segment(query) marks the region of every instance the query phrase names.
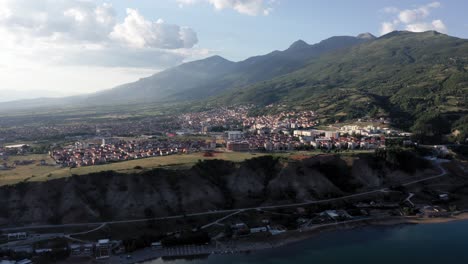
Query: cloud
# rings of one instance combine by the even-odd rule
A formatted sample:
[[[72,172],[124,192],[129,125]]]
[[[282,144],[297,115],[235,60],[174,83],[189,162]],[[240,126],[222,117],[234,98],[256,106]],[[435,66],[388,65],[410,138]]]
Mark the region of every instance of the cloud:
[[[167,24],[161,19],[155,22],[148,21],[134,9],[127,9],[127,16],[124,21],[125,22],[115,25],[110,35],[111,38],[122,42],[132,47],[141,48],[156,48],[167,49],[192,48],[198,41],[196,33],[192,29],[185,27],[181,27],[177,25]]]
[[[135,67],[162,68],[173,66],[189,59],[206,53],[208,51],[194,47],[198,42],[197,34],[193,29],[165,22],[161,19],[154,21],[148,20],[135,9],[128,9],[124,21],[118,21],[115,9],[108,3],[98,4],[94,1],[84,0],[0,0],[0,34],[2,38],[0,45],[0,59],[12,56],[15,64],[72,65],[90,65],[110,67]]]
[[[410,24],[406,25],[406,30],[416,32],[422,32],[430,30],[435,30],[441,32],[445,32],[448,30],[447,29],[444,23],[440,20],[434,20],[430,23],[420,23]]]
[[[381,25],[381,29],[380,31],[382,35],[386,34],[395,30],[396,29],[396,25],[394,23],[390,22],[383,22]]]
[[[447,28],[441,19],[436,19],[431,21],[427,21],[428,17],[430,17],[432,10],[440,7],[442,5],[438,2],[432,2],[413,9],[405,9],[401,10],[395,7],[387,7],[383,9],[384,12],[392,15],[393,17],[390,21],[386,21],[381,23],[380,33],[383,35],[395,30],[400,29],[404,29],[409,31],[418,32],[426,31],[430,30],[434,30],[445,33],[447,32]]]
[[[18,39],[30,37],[41,38],[49,38],[85,41],[93,41],[102,40],[112,28],[115,21],[115,14],[114,10],[110,4],[97,5],[92,2],[87,1],[45,0],[36,0],[32,2],[25,0],[0,0],[0,27],[8,30],[14,33]]]
[[[213,6],[217,10],[232,9],[242,14],[253,16],[260,15],[258,14],[268,15],[272,12],[273,8],[271,6],[276,0],[263,1],[265,0],[176,0],[180,7],[184,7],[186,5],[191,5],[203,2],[208,3]]]

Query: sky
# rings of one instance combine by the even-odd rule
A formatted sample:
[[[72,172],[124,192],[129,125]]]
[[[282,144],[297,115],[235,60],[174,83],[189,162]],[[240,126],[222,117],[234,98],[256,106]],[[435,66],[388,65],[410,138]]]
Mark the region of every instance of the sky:
[[[31,0],[0,0],[0,101],[39,97],[63,96],[94,92],[139,79],[182,63],[215,55],[220,55],[230,60],[237,61],[276,50],[284,50],[293,42],[300,39],[312,44],[332,36],[343,35],[357,35],[364,32],[369,32],[377,36],[396,30],[422,31],[434,30],[461,38],[468,38],[468,1],[452,0],[429,1],[417,0],[363,0],[357,1],[337,0]]]

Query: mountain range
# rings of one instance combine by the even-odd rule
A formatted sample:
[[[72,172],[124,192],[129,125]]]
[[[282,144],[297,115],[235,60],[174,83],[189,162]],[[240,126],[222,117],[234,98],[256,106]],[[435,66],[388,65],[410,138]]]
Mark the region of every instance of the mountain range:
[[[402,125],[405,121],[413,122],[424,114],[433,113],[443,114],[450,120],[454,121],[467,114],[468,97],[468,41],[432,31],[418,33],[404,32],[391,32],[379,38],[344,49],[324,54],[297,71],[246,87],[240,90],[229,92],[215,99],[218,102],[231,103],[253,103],[257,105],[267,105],[276,102],[297,109],[312,109],[335,119],[354,118],[369,115],[386,115],[400,120]]]
[[[131,83],[121,85],[111,89],[102,91],[92,94],[67,97],[58,99],[46,98],[26,100],[4,104],[0,108],[49,106],[64,105],[122,104],[129,103],[162,102],[199,99],[217,95],[227,90],[241,87],[289,73],[299,69],[306,65],[311,59],[319,57],[323,54],[362,43],[376,38],[368,33],[356,37],[344,36],[336,36],[322,41],[316,44],[310,45],[301,40],[296,41],[287,49],[283,51],[274,51],[265,55],[251,57],[239,62],[233,62],[218,56],[214,56],[201,60],[185,63]]]
[[[287,49],[283,51],[274,51],[266,55],[251,57],[241,62],[233,62],[218,56],[213,56],[202,60],[186,63],[139,80],[135,82],[122,85],[115,88],[97,93],[86,98],[88,103],[93,103],[111,100],[116,103],[124,101],[137,102],[157,102],[202,99],[208,96],[217,95],[231,89],[241,87],[289,73],[299,69],[306,65],[310,60],[330,51],[334,51],[362,43],[374,37],[367,34],[356,37],[343,36],[332,37],[314,45],[310,45],[301,40],[296,41]]]
[[[458,38],[432,31],[417,33],[405,31],[395,31],[377,38],[368,33],[355,36],[335,36],[312,45],[300,40],[296,41],[287,49],[249,58],[243,61],[235,62],[216,56],[183,64],[155,74],[146,78],[93,94],[55,99],[24,100],[19,102],[2,103],[0,109],[8,109],[16,107],[25,107],[68,105],[87,106],[109,104],[187,102],[210,107],[221,105],[244,104],[252,104],[261,107],[271,104],[282,105],[273,110],[292,109],[312,109],[326,117],[326,121],[335,121],[366,116],[384,116],[393,118],[397,125],[408,128],[418,120],[437,119],[447,120],[450,124],[465,123],[468,101],[468,40]]]

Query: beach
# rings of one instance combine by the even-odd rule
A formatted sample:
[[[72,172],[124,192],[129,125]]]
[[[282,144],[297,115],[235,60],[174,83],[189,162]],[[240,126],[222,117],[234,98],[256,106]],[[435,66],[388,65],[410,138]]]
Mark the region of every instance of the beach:
[[[305,229],[292,230],[275,236],[264,236],[260,237],[250,236],[223,241],[216,242],[209,245],[197,246],[184,246],[172,248],[158,249],[154,249],[148,248],[131,253],[131,257],[127,259],[127,255],[112,256],[106,263],[123,263],[127,264],[138,263],[152,263],[151,260],[155,260],[161,258],[190,258],[198,256],[205,258],[209,255],[221,255],[237,253],[249,253],[284,247],[328,233],[338,233],[351,230],[368,227],[388,227],[402,225],[416,225],[437,224],[458,221],[468,220],[468,213],[463,212],[447,217],[442,217],[426,218],[410,216],[411,217],[394,217],[359,219],[352,220],[336,223],[327,224]]]

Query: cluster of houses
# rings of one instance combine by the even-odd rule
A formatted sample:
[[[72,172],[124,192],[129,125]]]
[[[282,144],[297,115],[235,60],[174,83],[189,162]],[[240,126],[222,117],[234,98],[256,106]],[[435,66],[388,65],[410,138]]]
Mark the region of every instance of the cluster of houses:
[[[399,132],[388,128],[370,125],[362,127],[358,125],[346,125],[331,131],[307,129],[318,125],[317,116],[313,111],[286,111],[275,114],[256,116],[249,116],[250,106],[242,106],[233,108],[223,108],[202,112],[185,114],[180,117],[181,127],[186,131],[197,132],[213,135],[219,133],[219,128],[224,128],[224,137],[227,149],[231,151],[285,151],[297,149],[323,149],[327,150],[336,149],[374,149],[385,145],[385,136],[394,134]],[[386,119],[377,120],[381,124],[389,123]],[[210,131],[215,127],[217,131]]]
[[[15,142],[21,140],[31,141],[54,138],[61,138],[72,139],[85,138],[95,136],[107,137],[120,136],[133,136],[163,134],[180,129],[180,122],[174,122],[175,119],[171,117],[152,116],[147,118],[120,120],[116,122],[113,120],[104,120],[98,124],[87,123],[85,122],[50,124],[46,125],[42,123],[39,125],[27,123],[23,124],[4,124],[0,130],[0,142]]]
[[[206,147],[206,141],[189,141],[169,140],[165,141],[147,140],[131,140],[129,141],[117,139],[109,139],[107,143],[103,138],[101,143],[85,142],[77,142],[73,145],[57,148],[51,151],[50,155],[57,163],[65,167],[72,167],[89,166],[122,161],[146,158],[150,157],[163,156],[198,151],[202,148]]]
[[[298,112],[292,111],[288,111],[273,115],[268,115],[253,117],[249,117],[243,120],[243,126],[252,130],[267,130],[267,132],[275,133],[279,133],[281,131],[287,131],[291,129],[305,128],[314,126],[318,124],[318,122],[315,113],[312,111],[304,111]]]
[[[202,112],[190,113],[182,115],[179,119],[181,128],[185,130],[196,131],[205,134],[211,131],[219,132],[219,130],[236,129],[242,128],[252,130],[252,131],[261,130],[273,133],[277,133],[280,131],[300,128],[311,127],[317,124],[316,114],[312,111],[302,111],[298,112],[294,111],[287,111],[276,114],[263,115],[259,116],[250,116],[249,111],[253,108],[250,106],[239,106],[231,108],[225,107]]]
[[[178,120],[182,129],[187,130],[196,131],[202,133],[206,133],[213,130],[224,128],[240,128],[242,121],[246,119],[249,111],[251,107],[247,106],[240,106],[234,108],[222,107],[214,109],[208,111],[198,112],[189,113],[181,115]]]
[[[26,124],[22,125],[16,125],[9,128],[1,129],[0,132],[0,137],[6,142],[14,142],[20,140],[24,140],[31,141],[43,139],[47,138],[64,137],[75,135],[86,135],[90,134],[90,130],[94,132],[94,126],[87,124],[75,124],[53,125],[43,125],[45,124],[37,125]]]
[[[327,131],[311,129],[309,130],[294,130],[292,134],[288,131],[283,131],[280,133],[265,132],[265,130],[256,131],[256,133],[248,132],[244,133],[239,131],[230,131],[226,132],[227,149],[233,151],[285,151],[301,149],[324,149],[326,150],[337,149],[341,150],[346,149],[354,150],[355,149],[375,149],[385,145],[385,136],[380,134],[365,137],[361,136],[358,137],[349,135],[344,135],[339,131]]]
[[[363,126],[362,127],[358,125],[345,125],[340,128],[340,133],[345,134],[355,135],[368,136],[373,137],[371,136],[386,135],[393,135],[406,136],[410,136],[410,133],[403,132],[393,129],[386,127],[375,126],[371,125]]]

